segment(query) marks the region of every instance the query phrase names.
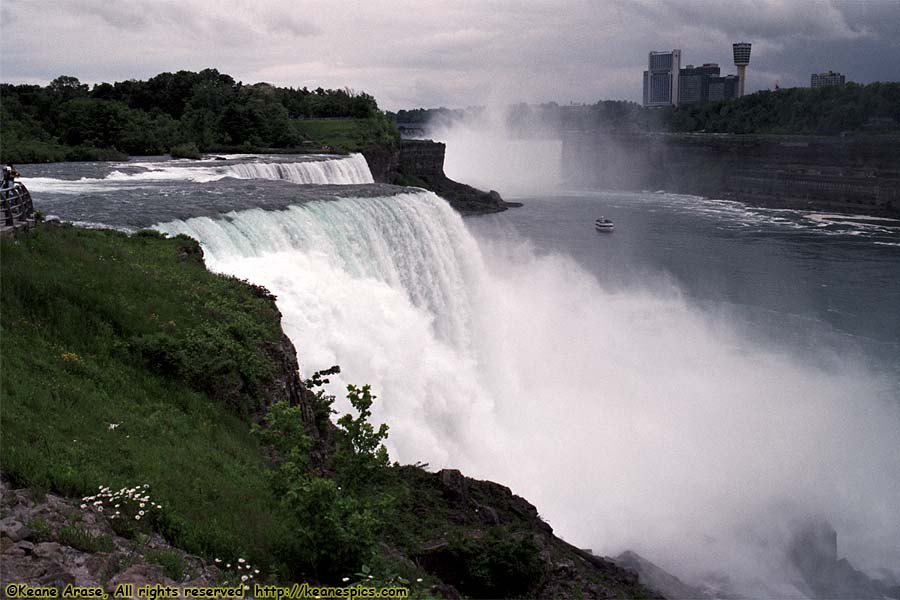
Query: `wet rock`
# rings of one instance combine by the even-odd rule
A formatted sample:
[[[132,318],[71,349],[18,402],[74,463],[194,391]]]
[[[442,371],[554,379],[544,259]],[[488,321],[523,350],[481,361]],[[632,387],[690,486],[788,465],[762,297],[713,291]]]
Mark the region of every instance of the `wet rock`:
[[[456,588],[448,584],[439,584],[431,586],[430,590],[431,594],[444,600],[458,600],[461,598],[460,594]]]
[[[552,567],[554,574],[561,576],[573,576],[576,572],[576,566],[574,561],[570,559],[564,559],[553,563]]]
[[[464,502],[468,494],[468,489],[466,478],[462,476],[459,470],[453,469],[444,469],[438,473],[444,497],[455,502]]]
[[[106,587],[107,592],[112,594],[118,585],[128,583],[133,584],[135,592],[145,585],[154,585],[159,584],[165,586],[174,586],[176,582],[166,576],[163,569],[159,565],[147,564],[137,564],[132,566],[110,579]]]
[[[61,589],[69,584],[77,584],[76,577],[63,566],[57,563],[51,563],[44,574],[38,577],[34,580],[36,585],[47,587],[54,587]]]
[[[36,545],[33,550],[33,553],[36,557],[50,559],[62,559],[61,544],[54,542],[43,542]]]
[[[823,519],[812,519],[799,526],[792,539],[788,551],[788,557],[797,569],[813,597],[823,599],[862,599],[900,598],[900,589],[888,581],[874,579],[853,567],[848,559],[838,559],[837,533],[831,525]]]
[[[613,559],[617,565],[637,574],[640,583],[663,594],[666,598],[677,599],[698,599],[711,597],[702,590],[683,583],[680,579],[633,551],[626,551]]]
[[[0,533],[15,542],[31,537],[31,531],[22,523],[12,518],[7,518],[0,522]]]
[[[490,506],[478,505],[475,509],[476,513],[478,513],[481,522],[488,525],[500,525],[501,520],[497,510]]]

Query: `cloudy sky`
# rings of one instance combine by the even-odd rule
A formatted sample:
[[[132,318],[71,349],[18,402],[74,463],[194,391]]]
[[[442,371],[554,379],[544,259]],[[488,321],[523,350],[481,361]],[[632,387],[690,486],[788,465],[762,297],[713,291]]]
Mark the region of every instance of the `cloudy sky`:
[[[372,93],[383,108],[456,107],[497,102],[594,102],[600,99],[641,100],[641,76],[650,50],[682,49],[682,63],[718,62],[726,73],[733,72],[730,42],[744,40],[754,43],[747,90],[808,85],[810,73],[833,69],[855,81],[900,80],[900,0],[241,0],[0,0],[0,26],[3,40],[0,81],[44,84],[60,74],[73,75],[88,83],[147,78],[160,72],[213,67],[249,84],[260,81],[296,87],[347,87]]]

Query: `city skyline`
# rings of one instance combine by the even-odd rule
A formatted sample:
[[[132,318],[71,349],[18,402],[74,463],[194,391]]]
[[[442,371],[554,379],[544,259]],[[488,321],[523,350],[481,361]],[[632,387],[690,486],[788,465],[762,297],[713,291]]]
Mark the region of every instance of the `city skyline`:
[[[809,86],[810,74],[834,70],[859,83],[896,80],[900,54],[900,2],[894,0],[859,2],[800,0],[737,0],[733,2],[628,0],[596,3],[579,0],[561,3],[548,0],[479,2],[458,0],[434,6],[407,0],[373,3],[272,0],[268,2],[186,0],[177,3],[124,0],[112,4],[95,0],[4,0],[0,8],[0,26],[6,44],[0,64],[0,81],[45,84],[60,75],[72,75],[89,84],[151,77],[161,72],[215,68],[249,84],[262,81],[284,86],[350,88],[373,94],[384,109],[442,106],[456,107],[513,102],[595,102],[600,99],[642,100],[641,77],[649,49],[682,48],[682,64],[718,63],[726,74],[733,72],[731,43],[744,40],[754,43],[746,93],[780,87]]]

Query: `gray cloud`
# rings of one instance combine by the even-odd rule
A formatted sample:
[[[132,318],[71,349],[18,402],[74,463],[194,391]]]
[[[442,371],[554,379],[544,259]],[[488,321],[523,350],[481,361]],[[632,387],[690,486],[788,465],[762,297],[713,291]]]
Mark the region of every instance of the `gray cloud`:
[[[720,62],[726,72],[732,70],[730,43],[744,38],[754,44],[748,83],[750,90],[780,85],[807,85],[810,73],[831,68],[845,72],[849,79],[862,82],[897,79],[900,60],[900,3],[896,0],[839,1],[835,0],[615,0],[455,0],[429,4],[416,0],[347,1],[305,0],[181,0],[177,2],[142,0],[103,2],[96,0],[2,0],[5,49],[0,63],[4,81],[45,82],[64,72],[89,82],[148,77],[165,70],[216,68],[246,82],[265,80],[279,85],[349,87],[374,94],[385,108],[420,106],[463,106],[493,101],[593,102],[601,98],[641,99],[641,76],[648,50],[682,48],[684,63]]]
[[[270,14],[266,21],[266,27],[267,31],[274,34],[285,33],[295,36],[313,36],[321,34],[322,30],[312,22],[302,20],[292,15],[288,15]]]

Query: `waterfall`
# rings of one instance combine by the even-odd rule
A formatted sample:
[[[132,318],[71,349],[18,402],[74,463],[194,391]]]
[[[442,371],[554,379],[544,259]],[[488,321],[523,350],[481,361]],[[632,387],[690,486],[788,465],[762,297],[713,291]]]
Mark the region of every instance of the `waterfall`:
[[[244,162],[228,165],[220,165],[210,161],[193,161],[171,160],[156,162],[137,162],[115,163],[112,171],[103,177],[83,177],[77,180],[63,179],[52,177],[29,177],[23,179],[31,191],[61,194],[78,194],[114,191],[131,188],[156,188],[165,182],[190,182],[205,183],[217,181],[227,177],[250,179],[256,178],[287,181],[299,184],[325,184],[344,185],[374,183],[373,178],[363,154],[356,153],[346,157],[334,158],[312,159],[299,162]]]
[[[706,315],[673,291],[664,294],[655,288],[612,291],[566,256],[539,254],[526,246],[475,240],[460,217],[433,193],[421,192],[382,197],[313,202],[281,211],[246,210],[214,219],[203,217],[157,225],[162,232],[194,236],[202,243],[209,267],[266,286],[276,295],[285,330],[297,347],[304,374],[339,363],[344,371],[330,390],[340,397],[342,383],[373,384],[375,419],[390,423],[389,451],[400,462],[428,461],[432,468],[456,467],[473,476],[501,481],[536,504],[558,532],[577,544],[610,554],[632,547],[665,567],[695,578],[712,569],[724,569],[737,587],[781,596],[791,589],[782,561],[789,524],[809,514],[822,515],[842,530],[842,547],[869,564],[900,564],[896,515],[900,513],[900,480],[896,474],[900,417],[895,399],[885,402],[885,380],[851,361],[830,370],[753,341],[730,324]]]
[[[357,153],[344,158],[287,163],[277,162],[244,162],[230,166],[228,170],[228,175],[248,179],[255,178],[285,180],[300,184],[337,184],[341,185],[374,183],[374,180],[364,157]]]

